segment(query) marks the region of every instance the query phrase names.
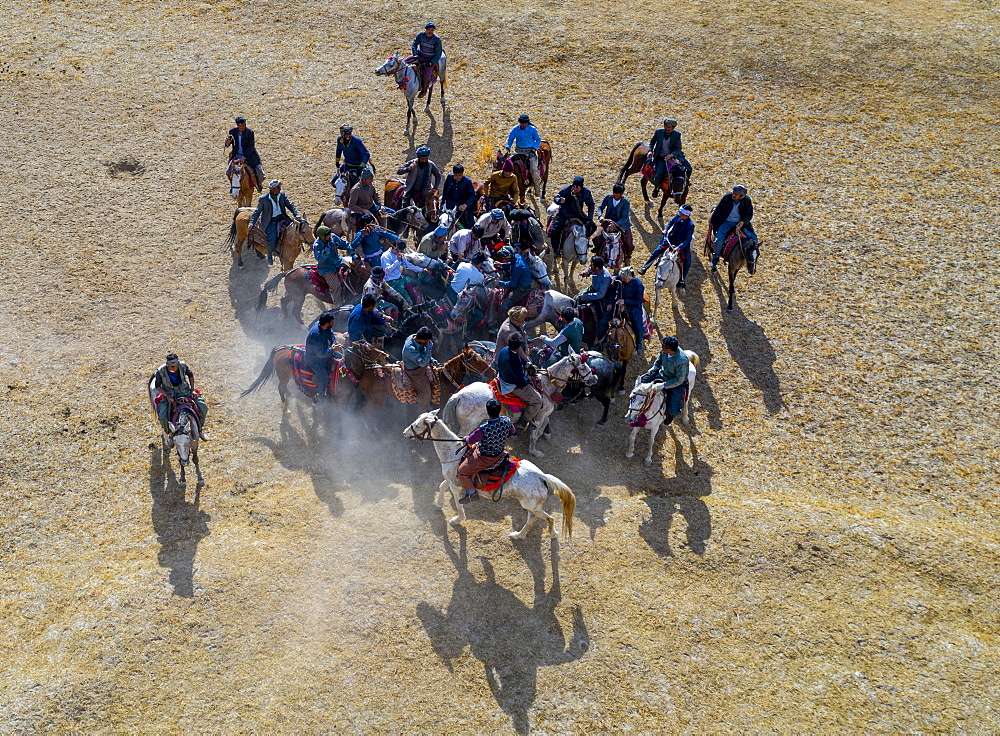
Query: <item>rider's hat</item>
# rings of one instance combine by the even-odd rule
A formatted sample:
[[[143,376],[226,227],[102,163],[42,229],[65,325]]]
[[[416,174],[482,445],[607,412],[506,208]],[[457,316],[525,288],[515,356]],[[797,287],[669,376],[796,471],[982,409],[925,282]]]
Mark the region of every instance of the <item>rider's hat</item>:
[[[326,235],[331,233],[331,228],[322,224],[321,226],[316,229],[315,234],[319,237],[323,237]]]
[[[528,115],[526,114],[521,114],[518,119],[519,124],[520,123],[530,123],[530,119]]]
[[[272,189],[275,188],[279,188],[283,185],[281,181],[277,179],[274,179],[269,182],[268,187]]]
[[[673,350],[677,350],[679,345],[677,338],[673,336],[667,336],[662,339],[661,343],[663,347],[669,349]]]
[[[480,238],[484,235],[484,228],[478,224],[471,227],[471,232],[475,237]]]
[[[492,219],[498,221],[504,218],[504,212],[499,208],[494,208],[490,210],[490,215]]]
[[[235,118],[235,123],[237,124],[246,123],[246,119],[242,116],[239,116]]]
[[[429,156],[431,152],[430,148],[425,145],[421,145],[423,146],[418,147],[416,151],[416,156],[420,157],[423,156]]]
[[[444,226],[438,226],[434,232],[434,236],[440,238],[445,238],[448,233],[448,228]]]
[[[668,125],[676,127],[678,123],[675,119],[669,118],[665,118],[663,121],[663,125],[666,126]]]
[[[431,22],[428,22],[425,26],[425,30],[429,28],[436,28],[436,27],[435,23]]]
[[[622,268],[619,275],[622,279],[629,280],[635,278],[635,270],[631,266],[627,266]]]
[[[380,266],[376,266],[372,271],[372,276],[383,276],[385,272],[383,268]]]
[[[737,184],[732,187],[732,190],[734,193],[739,192],[745,194],[749,191],[744,185]]]
[[[374,222],[375,220],[374,216],[369,213],[363,213],[360,219],[361,224],[364,225]]]
[[[584,184],[584,177],[582,176],[575,176],[572,183],[577,186],[583,186]]]
[[[374,174],[370,168],[366,167],[361,171],[360,179],[374,179]]]
[[[342,135],[346,135],[348,133],[353,133],[353,126],[346,124],[340,126],[340,131]]]
[[[171,353],[166,356],[165,364],[169,367],[180,366],[180,361],[178,355],[174,353]]]

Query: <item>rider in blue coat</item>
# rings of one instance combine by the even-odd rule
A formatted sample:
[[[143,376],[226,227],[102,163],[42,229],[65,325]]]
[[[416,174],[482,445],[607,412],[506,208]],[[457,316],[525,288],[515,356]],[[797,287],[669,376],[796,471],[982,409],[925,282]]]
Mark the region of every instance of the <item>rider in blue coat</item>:
[[[405,242],[399,236],[376,225],[374,216],[366,213],[360,219],[361,229],[350,244],[350,249],[355,252],[360,250],[365,260],[373,267],[381,265],[381,258],[383,251],[383,242],[390,246],[395,243],[400,242],[405,248]]]
[[[639,274],[644,274],[661,257],[668,247],[675,247],[681,252],[683,267],[681,278],[678,284],[678,288],[685,288],[685,281],[691,265],[691,244],[695,228],[691,215],[693,209],[688,203],[680,206],[678,213],[667,223],[659,245],[651,254],[644,265],[639,270]]]
[[[371,295],[365,295],[362,300],[352,311],[348,320],[348,331],[349,339],[353,342],[364,340],[371,341],[377,337],[390,335],[391,331],[385,318],[376,311],[377,299]]]
[[[499,287],[508,290],[507,296],[501,304],[500,309],[501,314],[507,313],[510,308],[519,304],[527,298],[530,292],[532,283],[532,276],[530,267],[523,253],[519,252],[515,253],[511,246],[504,246],[499,253],[501,258],[512,258],[510,268],[510,280],[498,282]]]
[[[330,360],[336,353],[336,339],[333,329],[334,316],[332,312],[324,312],[310,328],[307,334],[305,356],[306,363],[316,376],[316,383],[320,390],[320,396],[328,393],[330,373]]]

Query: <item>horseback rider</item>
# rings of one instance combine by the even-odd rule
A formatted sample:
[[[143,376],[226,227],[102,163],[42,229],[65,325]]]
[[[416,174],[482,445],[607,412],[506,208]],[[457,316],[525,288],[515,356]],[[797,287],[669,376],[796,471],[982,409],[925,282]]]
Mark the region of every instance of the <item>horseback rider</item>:
[[[518,124],[512,128],[507,138],[506,147],[509,152],[513,146],[514,153],[524,155],[528,163],[532,183],[537,197],[541,193],[541,179],[538,160],[541,138],[536,128],[530,122],[528,114],[521,114],[518,119]]]
[[[350,191],[347,208],[354,220],[356,229],[360,229],[362,217],[366,214],[371,215],[381,228],[385,226],[385,221],[380,196],[377,189],[373,183],[374,174],[371,169],[366,166],[361,170],[359,183],[354,186]]]
[[[384,301],[394,305],[401,313],[405,311],[407,303],[403,296],[385,281],[385,271],[380,265],[373,269],[369,278],[362,288],[362,297],[371,295],[377,302]]]
[[[726,237],[734,230],[741,230],[757,245],[759,241],[751,223],[753,215],[753,206],[746,187],[742,185],[734,185],[731,193],[723,196],[710,217],[709,227],[715,231],[715,237],[713,255],[711,262],[711,269],[715,271],[725,243]]]
[[[349,265],[340,254],[339,250],[343,250],[354,256],[354,250],[346,241],[333,234],[329,227],[322,225],[316,229],[316,239],[312,245],[313,254],[317,262],[317,272],[327,283],[332,304],[336,307],[340,306],[342,302],[342,286],[339,275],[340,269]]]
[[[684,394],[687,386],[689,369],[689,360],[684,351],[679,349],[677,337],[667,336],[661,340],[662,351],[646,374],[640,377],[641,383],[661,382],[665,397],[666,417],[664,424],[670,424],[683,407]]]
[[[378,226],[373,215],[366,213],[360,216],[361,228],[349,246],[355,251],[360,251],[368,264],[373,267],[380,265],[383,252],[383,242],[389,246],[400,241],[405,248],[405,241],[395,234]]]
[[[605,268],[603,258],[594,255],[591,259],[590,268],[582,273],[581,276],[591,276],[591,285],[584,291],[579,293],[577,297],[577,304],[592,303],[595,307],[598,318],[603,314],[604,302],[612,278]]]
[[[397,240],[391,244],[389,249],[381,254],[381,265],[384,270],[384,277],[387,284],[403,297],[407,304],[413,306],[414,300],[406,287],[410,284],[416,284],[416,277],[409,275],[414,273],[418,276],[423,273],[430,273],[429,269],[421,268],[411,263],[403,257],[406,245],[405,241]]]
[[[444,208],[457,210],[457,221],[465,228],[471,228],[474,223],[474,215],[477,196],[472,180],[464,174],[465,170],[463,164],[454,164],[453,169],[453,174],[446,178],[442,192],[442,204]]]
[[[606,300],[607,304],[597,332],[598,339],[602,339],[607,333],[611,322],[619,308],[623,308],[628,318],[635,340],[635,348],[640,355],[644,355],[644,328],[643,311],[644,285],[640,279],[636,278],[634,269],[627,265],[612,280]]]
[[[374,296],[365,294],[360,303],[354,307],[348,319],[348,335],[351,343],[363,340],[371,342],[377,338],[391,335],[392,331],[386,318],[376,310],[377,302]]]
[[[479,217],[475,224],[479,226],[483,229],[482,239],[491,245],[501,241],[510,243],[511,237],[511,226],[504,213],[500,208],[494,208]]]
[[[510,418],[501,414],[502,406],[497,399],[489,399],[486,404],[488,419],[464,439],[469,448],[459,465],[457,471],[457,477],[461,484],[464,494],[459,503],[465,504],[478,499],[478,492],[475,486],[475,481],[477,474],[496,465],[505,453],[506,439],[517,432]]]
[[[441,180],[441,174],[438,168],[429,158],[431,152],[429,146],[423,145],[416,149],[416,158],[409,161],[397,170],[397,175],[406,176],[405,189],[401,206],[406,207],[414,203],[421,207],[425,206],[425,199],[427,195],[433,196],[438,190]]]
[[[265,177],[260,157],[255,146],[255,135],[252,129],[248,128],[244,117],[240,116],[235,119],[235,126],[229,130],[223,149],[232,146],[232,150],[229,155],[229,161],[242,157],[254,173],[257,191],[261,193]]]
[[[335,156],[335,164],[339,172],[347,177],[347,187],[349,191],[361,177],[362,171],[370,162],[370,154],[360,137],[354,136],[352,126],[344,124],[340,128],[340,137],[338,138]],[[344,165],[340,165],[342,156],[344,160]]]
[[[519,191],[518,186],[518,180],[514,173],[513,163],[509,159],[504,161],[500,169],[491,173],[484,183],[485,193],[485,207],[490,209],[496,206],[499,201],[506,200],[513,204],[517,199]]]
[[[440,226],[426,233],[421,239],[417,249],[418,252],[440,261],[445,261],[448,256],[448,228]]]
[[[432,389],[434,378],[431,366],[438,364],[432,355],[434,344],[432,340],[433,335],[429,327],[421,326],[417,332],[407,337],[402,350],[402,367],[411,385],[417,394],[417,404],[423,407],[430,406],[432,395]]]
[[[458,295],[467,287],[484,283],[485,278],[484,273],[488,258],[485,253],[479,252],[468,262],[462,262],[456,268],[451,281],[446,289],[445,294],[450,304],[455,305],[458,299]],[[476,324],[482,317],[481,313],[478,320],[470,320],[472,324]]]
[[[455,261],[460,262],[471,259],[471,257],[480,252],[487,252],[486,246],[481,243],[483,232],[483,228],[478,225],[474,225],[471,229],[463,229],[458,231],[452,236],[449,247]]]
[[[617,229],[621,232],[622,263],[626,265],[630,264],[634,246],[632,229],[630,217],[631,209],[629,200],[624,196],[625,188],[623,184],[617,183],[613,186],[612,193],[604,197],[598,209],[600,226],[593,237],[593,242],[597,253],[603,256],[607,255],[604,251],[606,241],[605,232],[612,232]]]
[[[647,159],[655,164],[655,170],[653,181],[653,198],[658,197],[662,182],[666,174],[668,161],[674,161],[682,166],[689,177],[693,169],[682,152],[681,143],[681,133],[676,130],[677,121],[670,118],[665,118],[661,129],[657,129],[651,137]]]
[[[544,343],[546,347],[541,350],[539,357],[541,365],[546,367],[573,353],[580,353],[582,349],[582,340],[584,332],[583,322],[577,317],[576,310],[571,307],[564,307],[560,313],[559,320],[563,325],[558,334],[551,338],[543,334],[534,339]]]
[[[188,365],[179,359],[176,353],[171,353],[166,356],[165,363],[156,369],[154,386],[164,398],[156,406],[157,415],[164,433],[170,435],[169,425],[174,409],[181,398],[190,399],[197,407],[198,430],[201,441],[209,441],[203,429],[207,420],[208,406],[195,386],[194,375]]]
[[[499,287],[508,291],[500,307],[501,312],[505,312],[515,305],[519,305],[527,299],[531,291],[532,281],[531,269],[523,253],[517,252],[510,246],[505,246],[498,252],[501,258],[510,262],[510,272],[509,279],[498,283]]]
[[[515,209],[510,212],[511,230],[511,245],[520,245],[537,251],[545,249],[544,232],[539,222],[533,215],[529,209]]]
[[[577,219],[585,225],[588,238],[596,229],[596,225],[593,221],[595,204],[590,190],[584,186],[584,176],[575,176],[572,184],[562,189],[556,196],[553,201],[559,205],[559,210],[551,224],[550,237],[554,253],[557,257],[561,257],[562,238],[563,230],[570,219]]]
[[[290,211],[295,218],[299,219],[299,214],[294,204],[282,190],[282,181],[275,179],[268,182],[269,192],[260,197],[255,211],[252,215],[249,224],[251,231],[257,224],[265,232],[267,243],[267,261],[269,265],[273,264],[273,255],[278,246],[278,235],[279,223],[291,222],[292,218],[287,215],[285,211]]]
[[[663,254],[670,247],[678,248],[683,260],[683,266],[680,280],[677,285],[678,288],[686,288],[685,281],[691,265],[691,244],[695,227],[691,217],[692,209],[691,205],[685,204],[680,206],[677,214],[666,225],[658,247],[652,252],[643,267],[639,269],[639,274],[644,274]]]
[[[495,345],[497,350],[508,346],[510,337],[517,334],[521,338],[523,343],[527,343],[528,337],[524,326],[528,316],[528,310],[522,306],[516,306],[510,308],[507,313],[508,317],[501,325],[498,331]]]
[[[522,413],[520,422],[526,424],[529,430],[535,430],[533,421],[543,406],[542,397],[531,383],[531,376],[536,370],[525,351],[527,341],[519,334],[511,334],[506,346],[498,351],[496,360],[497,372],[501,393],[514,395],[525,401],[527,405]]]
[[[332,359],[340,355],[337,345],[336,336],[333,329],[334,319],[334,312],[328,311],[321,314],[317,320],[308,330],[305,346],[305,361],[316,377],[316,385],[320,388],[319,395],[328,395],[331,364]]]
[[[420,73],[421,86],[418,97],[423,97],[431,85],[438,70],[438,64],[443,52],[443,45],[441,39],[436,34],[436,25],[432,22],[427,22],[424,32],[418,34],[411,45],[412,56],[416,57],[415,65]]]

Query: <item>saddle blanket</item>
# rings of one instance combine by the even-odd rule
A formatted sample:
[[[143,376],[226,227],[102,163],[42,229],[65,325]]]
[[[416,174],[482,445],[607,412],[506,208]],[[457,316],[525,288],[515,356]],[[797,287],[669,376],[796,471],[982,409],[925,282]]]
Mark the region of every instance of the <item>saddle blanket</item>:
[[[520,459],[507,455],[503,468],[495,466],[477,474],[476,478],[477,482],[476,485],[482,484],[482,490],[488,493],[494,492],[507,483],[517,470],[520,464]]]
[[[192,399],[185,397],[181,397],[176,402],[170,414],[170,421],[176,423],[182,408],[187,408],[193,410],[196,419],[200,427],[202,421],[199,409],[197,405]],[[158,393],[154,400],[154,408],[158,411],[161,404],[167,399],[163,393]],[[201,398],[201,393],[199,389],[194,389],[193,394]]]
[[[510,412],[521,412],[526,406],[526,402],[522,399],[512,394],[503,394],[501,391],[498,378],[494,378],[489,384],[495,398]]]
[[[397,400],[405,404],[416,404],[418,396],[417,390],[412,383],[412,379],[409,373],[397,364],[391,366],[393,392]],[[439,404],[441,391],[440,369],[438,366],[436,370],[432,370],[433,380],[431,384],[431,404]]]
[[[293,364],[294,378],[297,386],[301,392],[309,398],[314,398],[320,394],[320,388],[316,382],[316,375],[308,366],[305,360],[305,345],[292,345],[286,347]],[[338,397],[340,379],[345,376],[352,377],[346,367],[342,358],[334,358],[330,374],[329,384],[327,388],[329,396]]]
[[[723,250],[721,256],[724,261],[728,263],[730,253],[739,240],[739,232],[735,230],[725,239]]]

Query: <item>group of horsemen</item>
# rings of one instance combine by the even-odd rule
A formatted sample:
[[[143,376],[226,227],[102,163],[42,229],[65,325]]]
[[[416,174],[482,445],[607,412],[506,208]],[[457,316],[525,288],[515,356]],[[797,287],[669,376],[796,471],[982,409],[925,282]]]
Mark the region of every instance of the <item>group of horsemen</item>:
[[[630,204],[620,183],[601,201],[595,223],[595,200],[579,175],[552,200],[560,207],[544,229],[533,210],[518,196],[520,183],[509,157],[484,182],[484,212],[477,217],[478,193],[460,163],[454,165],[441,190],[442,176],[425,144],[395,173],[406,180],[400,206],[422,205],[440,193],[443,207],[454,212],[459,229],[449,236],[449,228],[433,227],[420,239],[417,250],[454,268],[445,296],[453,306],[464,289],[484,282],[496,259],[509,265],[509,278],[496,284],[507,291],[500,310],[508,316],[497,332],[495,364],[501,390],[524,401],[521,423],[530,429],[543,401],[531,381],[538,362],[542,366],[583,348],[584,327],[574,308],[562,310],[558,335],[529,338],[524,327],[529,311],[522,305],[532,289],[533,266],[546,247],[545,234],[549,235],[554,255],[560,256],[563,230],[572,221],[582,222],[598,253],[591,259],[589,288],[578,295],[578,304],[590,306],[598,317],[597,340],[604,336],[615,314],[624,313],[631,324],[638,352],[643,353],[643,284],[630,264],[633,248]],[[346,179],[346,209],[357,234],[349,243],[324,226],[317,227],[312,250],[335,307],[344,300],[339,272],[348,265],[340,251],[363,259],[373,268],[359,302],[350,312],[347,331],[349,341],[371,341],[392,332],[389,319],[377,308],[385,300],[403,311],[414,304],[412,283],[424,270],[405,258],[408,242],[384,227],[390,210],[379,197],[369,150],[348,124],[340,128],[335,157],[338,174]],[[496,399],[487,406],[489,419],[465,439],[471,448],[458,472],[469,502],[476,497],[476,474],[495,464],[515,426],[502,412]],[[164,432],[179,402],[190,401],[196,406],[202,441],[208,407],[195,387],[193,371],[173,353],[156,372],[155,385],[165,399],[156,407]],[[641,382],[662,381],[668,423],[680,412],[688,377],[688,359],[674,336],[662,338],[661,351]],[[752,226],[753,206],[745,186],[737,185],[716,205],[708,225],[715,235],[711,269],[715,271],[728,235],[739,230],[757,242]],[[433,335],[426,326],[405,338],[401,365],[422,406],[429,404],[433,379]],[[268,264],[273,262],[280,225],[300,215],[276,178],[259,199],[250,223],[266,235]],[[647,159],[653,168],[653,197],[657,197],[670,166],[680,165],[689,176],[692,169],[683,153],[676,119],[667,118],[651,137]],[[334,312],[324,312],[308,330],[304,357],[320,387],[328,386],[332,360],[342,352],[333,330]],[[679,288],[683,288],[691,265],[692,208],[685,203],[666,224],[659,244],[637,273],[642,276],[670,247],[681,256]],[[536,196],[542,190],[538,161],[542,138],[524,113],[506,137],[506,150],[524,158]],[[224,145],[230,150],[230,169],[244,162],[253,172],[258,193],[263,191],[265,176],[253,133],[243,117],[237,117]],[[413,61],[420,72],[421,95],[430,87],[443,46],[430,22],[412,43]],[[607,233],[621,232],[623,267],[617,275],[610,274],[601,255]],[[552,286],[543,275],[541,287]]]

